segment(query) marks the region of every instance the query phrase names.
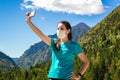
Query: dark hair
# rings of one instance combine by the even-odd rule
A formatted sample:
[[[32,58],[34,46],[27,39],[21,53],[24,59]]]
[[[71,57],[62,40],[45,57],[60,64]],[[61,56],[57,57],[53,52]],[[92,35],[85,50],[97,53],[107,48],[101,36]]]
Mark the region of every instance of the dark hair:
[[[64,24],[67,30],[70,29],[70,33],[68,35],[68,39],[71,40],[72,40],[72,29],[70,23],[67,21],[60,21],[62,22],[58,22]],[[55,44],[56,49],[59,50],[60,50],[59,43],[60,45],[60,39],[58,37]]]

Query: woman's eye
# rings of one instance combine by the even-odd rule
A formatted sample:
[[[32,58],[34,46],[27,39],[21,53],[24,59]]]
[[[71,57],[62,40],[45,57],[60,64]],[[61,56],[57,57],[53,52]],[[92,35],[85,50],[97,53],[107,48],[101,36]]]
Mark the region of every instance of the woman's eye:
[[[57,28],[57,30],[66,30],[63,28]]]

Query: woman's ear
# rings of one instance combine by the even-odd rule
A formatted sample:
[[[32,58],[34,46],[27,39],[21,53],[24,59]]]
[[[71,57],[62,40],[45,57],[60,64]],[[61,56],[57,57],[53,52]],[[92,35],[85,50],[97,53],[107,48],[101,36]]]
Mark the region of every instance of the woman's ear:
[[[68,35],[70,33],[70,29],[68,29],[67,31]]]

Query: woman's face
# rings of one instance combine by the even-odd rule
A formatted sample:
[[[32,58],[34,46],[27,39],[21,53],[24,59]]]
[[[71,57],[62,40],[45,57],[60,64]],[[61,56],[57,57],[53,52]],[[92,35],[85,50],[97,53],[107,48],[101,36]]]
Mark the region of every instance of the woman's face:
[[[68,36],[66,35],[68,35],[70,30],[69,29],[67,30],[64,24],[60,23],[59,23],[57,27],[57,36],[60,38],[64,38]]]
[[[57,30],[67,30],[64,24],[60,23],[59,23],[57,27]]]

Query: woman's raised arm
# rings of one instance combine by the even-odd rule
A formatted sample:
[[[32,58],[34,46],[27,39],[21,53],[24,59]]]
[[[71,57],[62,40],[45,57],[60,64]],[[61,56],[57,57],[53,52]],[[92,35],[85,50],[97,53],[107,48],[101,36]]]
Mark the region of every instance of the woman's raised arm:
[[[42,32],[42,31],[35,26],[31,21],[31,18],[34,16],[30,16],[31,12],[28,12],[26,15],[27,19],[26,17],[26,21],[32,30],[39,36],[42,41],[43,41],[48,45],[52,44],[51,43],[51,42],[50,38],[43,33]]]

